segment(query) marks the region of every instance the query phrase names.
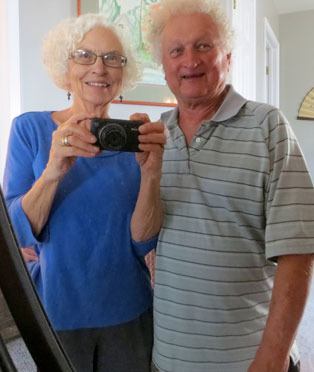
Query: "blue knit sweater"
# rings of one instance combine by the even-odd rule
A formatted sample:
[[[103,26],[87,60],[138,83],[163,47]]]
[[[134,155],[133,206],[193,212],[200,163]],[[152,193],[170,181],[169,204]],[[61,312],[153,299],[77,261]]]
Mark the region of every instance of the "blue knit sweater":
[[[56,127],[49,112],[30,112],[17,117],[13,123],[10,136],[4,182],[4,191],[9,211],[15,231],[21,246],[33,246],[39,255],[39,262],[27,264],[42,302],[52,323],[56,330],[102,327],[118,324],[134,319],[152,305],[152,295],[149,274],[143,258],[156,244],[156,238],[138,244],[132,240],[130,232],[130,222],[138,194],[140,179],[140,171],[133,153],[105,152],[92,159],[79,158],[62,181],[57,191],[48,221],[39,236],[34,236],[31,226],[21,206],[23,196],[42,173],[48,160],[52,134]]]

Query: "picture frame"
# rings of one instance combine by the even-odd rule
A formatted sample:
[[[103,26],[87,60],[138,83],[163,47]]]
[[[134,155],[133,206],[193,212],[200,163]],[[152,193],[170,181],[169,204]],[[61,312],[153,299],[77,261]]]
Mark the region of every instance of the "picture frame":
[[[138,57],[143,67],[143,75],[142,80],[138,82],[135,88],[129,91],[123,93],[119,100],[115,100],[114,103],[155,106],[161,106],[172,107],[176,106],[176,99],[168,87],[164,79],[162,70],[153,60],[151,56],[143,46],[142,37],[142,26],[141,19],[148,5],[157,2],[157,0],[128,0],[128,2],[121,0],[77,0],[77,14],[80,15],[86,13],[102,13],[106,14],[109,22],[114,22],[120,27],[125,28],[125,30],[132,38],[131,42],[134,46]]]

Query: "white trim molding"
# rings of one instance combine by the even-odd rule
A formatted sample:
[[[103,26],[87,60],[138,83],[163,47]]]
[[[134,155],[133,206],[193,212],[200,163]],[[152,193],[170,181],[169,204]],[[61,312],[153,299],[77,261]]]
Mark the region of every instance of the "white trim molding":
[[[269,22],[265,16],[264,23],[264,102],[268,103],[276,107],[279,107],[280,85],[280,45],[278,40]]]

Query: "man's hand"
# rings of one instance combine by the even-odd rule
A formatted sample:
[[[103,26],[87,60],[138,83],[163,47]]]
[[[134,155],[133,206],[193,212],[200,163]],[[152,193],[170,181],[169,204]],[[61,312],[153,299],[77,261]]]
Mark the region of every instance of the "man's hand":
[[[248,370],[248,372],[288,372],[290,360],[289,356],[284,362],[280,361],[274,357],[274,353],[270,353],[267,355],[262,355],[262,353],[257,353],[257,354],[254,360],[250,366]]]
[[[35,248],[29,247],[24,247],[26,248],[21,248],[21,252],[24,260],[27,264],[27,262],[38,261],[38,256],[34,249]]]

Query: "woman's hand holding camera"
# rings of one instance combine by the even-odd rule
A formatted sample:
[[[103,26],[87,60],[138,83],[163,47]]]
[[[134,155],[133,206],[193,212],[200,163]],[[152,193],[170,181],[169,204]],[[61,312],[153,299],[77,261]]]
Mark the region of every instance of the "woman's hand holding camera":
[[[84,113],[72,115],[72,116],[64,122],[59,124],[57,129],[53,134],[49,158],[44,174],[45,178],[51,181],[59,181],[67,173],[74,163],[77,157],[95,157],[100,151],[99,147],[95,146],[96,138],[91,132],[91,124],[90,120],[95,116]],[[161,171],[163,151],[163,147],[166,141],[166,137],[164,131],[164,125],[160,122],[151,122],[147,114],[141,114],[139,113],[131,115],[130,119],[144,122],[139,128],[139,147],[142,152],[135,154],[141,169],[142,176],[161,177]]]
[[[143,152],[137,152],[136,157],[141,169],[141,184],[135,209],[132,216],[131,227],[132,238],[136,241],[145,241],[155,236],[159,233],[163,218],[163,212],[160,194],[160,183],[164,145],[166,142],[166,138],[164,126],[161,122],[151,122],[147,114],[135,114],[130,117],[131,120],[138,120],[144,122],[139,128],[139,149]]]
[[[140,135],[139,136],[139,140],[140,144],[139,147],[142,152],[136,153],[136,157],[141,169],[142,176],[147,175],[155,177],[160,177],[161,175],[162,160],[163,154],[163,148],[166,141],[165,131],[164,128],[164,124],[159,121],[157,122],[150,122],[149,116],[147,114],[137,113],[130,116],[130,120],[138,120],[144,122],[139,128]]]
[[[52,143],[50,151],[49,160],[45,172],[45,177],[58,182],[69,170],[74,163],[77,157],[93,157],[99,153],[99,148],[94,145],[96,138],[90,131],[90,119],[94,117],[85,113],[81,113],[72,116],[64,122],[59,124],[57,130],[54,131],[52,139]]]

